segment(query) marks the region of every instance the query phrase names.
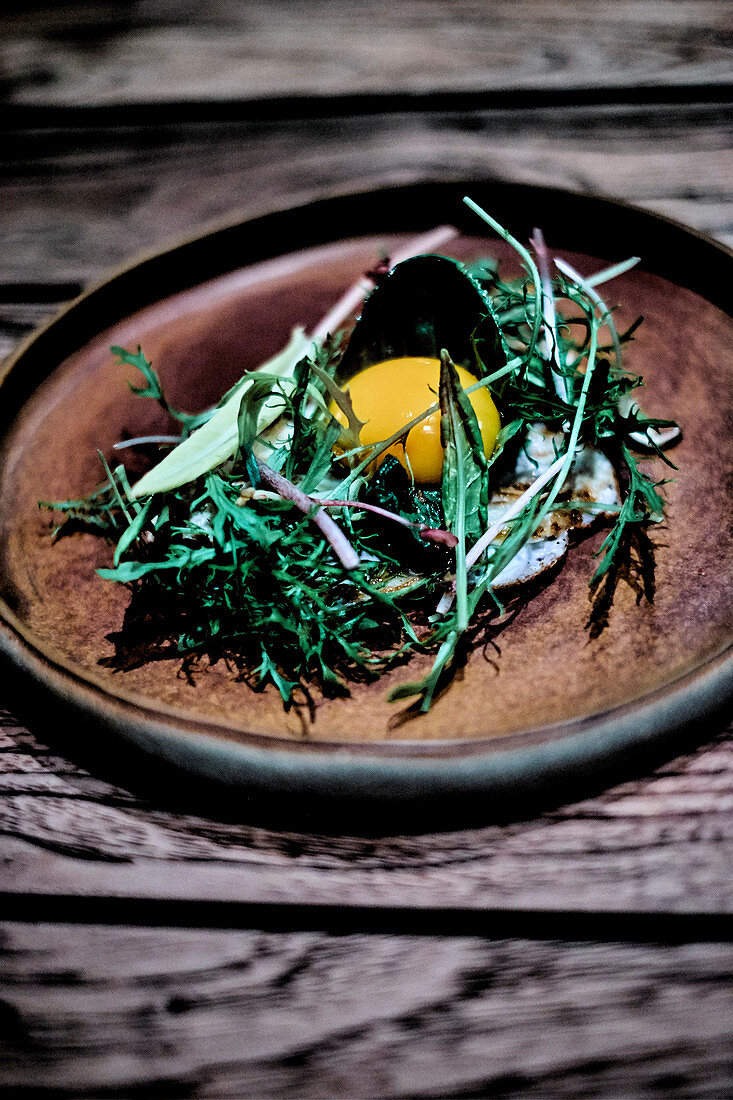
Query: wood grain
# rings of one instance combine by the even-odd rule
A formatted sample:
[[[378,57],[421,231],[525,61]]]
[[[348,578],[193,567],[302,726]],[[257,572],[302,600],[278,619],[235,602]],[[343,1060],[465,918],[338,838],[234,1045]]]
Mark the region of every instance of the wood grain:
[[[337,191],[366,189],[422,179],[477,178],[518,181],[610,195],[672,215],[680,215],[694,227],[733,242],[733,163],[729,122],[721,105],[704,106],[608,107],[516,111],[428,112],[263,122],[208,121],[195,124],[179,118],[161,126],[15,133],[7,140],[8,171],[0,185],[0,234],[7,243],[0,261],[1,283],[88,282],[138,254],[216,223],[304,202]]]
[[[3,720],[0,759],[0,827],[3,868],[0,889],[6,897],[50,893],[71,898],[106,897],[269,904],[401,908],[550,912],[719,914],[730,911],[731,839],[733,824],[733,743],[726,737],[658,769],[653,775],[614,787],[599,796],[549,812],[532,821],[411,836],[358,837],[284,831],[164,807],[166,792],[160,791],[157,805],[89,773],[40,743],[7,714]]]
[[[250,824],[188,804],[80,757],[58,730],[47,746],[5,712],[0,714],[0,1006],[0,1092],[7,1097],[425,1096],[722,1098],[730,1096],[730,947],[696,940],[725,933],[719,917],[730,908],[733,751],[729,734],[700,730],[701,749],[600,794],[516,824],[410,836],[340,837]],[[729,6],[726,0],[496,0],[341,0],[274,0],[90,4],[7,5],[0,44],[4,168],[0,181],[0,357],[75,290],[140,252],[224,220],[342,190],[456,175],[518,180],[613,195],[674,217],[732,244]],[[348,934],[327,934],[318,906],[334,905]],[[239,931],[184,927],[189,921],[237,926]],[[136,928],[94,921],[153,923]],[[8,921],[10,910],[34,923]]]
[[[733,962],[732,948],[715,943],[665,947],[629,944],[576,944],[456,937],[295,934],[7,923],[0,929],[0,974],[4,1039],[0,1054],[0,1080],[7,1090],[32,1090],[32,1095],[223,1097],[551,1096],[556,1097],[724,1097],[730,1094],[730,1003],[726,989]],[[40,1052],[43,1057],[42,1088],[38,1077]]]
[[[426,0],[397,4],[388,0],[341,0],[336,6],[326,0],[259,0],[242,5],[220,0],[205,4],[59,4],[6,17],[0,56],[10,103],[82,105],[198,99],[239,98],[460,90],[618,87],[633,84],[678,86],[730,80],[730,57],[725,46],[731,8],[722,0],[621,0],[601,5],[595,0],[574,0],[571,11],[563,0]]]

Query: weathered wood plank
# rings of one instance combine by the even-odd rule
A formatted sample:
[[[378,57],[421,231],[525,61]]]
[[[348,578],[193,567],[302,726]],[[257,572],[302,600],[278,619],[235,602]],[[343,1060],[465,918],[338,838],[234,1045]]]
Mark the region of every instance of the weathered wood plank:
[[[371,188],[423,179],[493,178],[607,194],[677,216],[725,241],[733,241],[732,157],[730,150],[730,125],[718,106],[574,111],[486,112],[329,118],[299,122],[182,124],[164,128],[52,133],[15,135],[8,150],[8,177],[0,186],[0,235],[7,242],[0,261],[0,299],[2,283],[89,281],[140,253],[209,227],[212,223],[299,203],[337,191]]]
[[[730,1095],[730,1000],[727,993],[733,950],[717,943],[672,946],[544,942],[447,937],[294,934],[6,923],[0,933],[0,975],[4,1040],[0,1050],[0,1081],[7,1089],[62,1090],[75,1096],[98,1096],[103,1089],[125,1096],[268,1097],[387,1096],[722,1097]]]
[[[574,0],[571,11],[563,0],[464,0],[401,0],[341,0],[337,6],[325,0],[304,4],[295,0],[264,0],[239,6],[222,0],[201,6],[182,2],[170,4],[87,5],[69,2],[6,16],[0,55],[10,102],[30,104],[105,104],[126,102],[399,92],[455,90],[578,88],[698,84],[730,80],[730,55],[725,46],[730,10],[724,0],[621,0],[600,6],[595,0]]]
[[[568,805],[529,821],[412,836],[356,837],[300,833],[202,817],[150,804],[121,787],[90,775],[67,759],[42,747],[7,715],[0,764],[1,891],[7,896],[54,894],[70,897],[109,897],[295,905],[344,905],[374,909],[407,907],[510,910],[721,914],[730,911],[731,837],[733,830],[733,740],[721,740],[658,769],[653,775],[615,786],[597,797]]]

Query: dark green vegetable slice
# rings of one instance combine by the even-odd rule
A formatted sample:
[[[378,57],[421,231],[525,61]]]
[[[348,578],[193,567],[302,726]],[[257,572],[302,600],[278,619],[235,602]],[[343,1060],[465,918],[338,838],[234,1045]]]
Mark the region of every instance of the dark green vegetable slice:
[[[482,376],[504,365],[508,356],[489,295],[459,262],[446,257],[430,255],[411,258],[397,265],[381,281],[365,302],[361,315],[354,328],[340,366],[339,375],[345,380],[367,367],[383,360],[405,357],[438,357],[445,348],[454,362]]]

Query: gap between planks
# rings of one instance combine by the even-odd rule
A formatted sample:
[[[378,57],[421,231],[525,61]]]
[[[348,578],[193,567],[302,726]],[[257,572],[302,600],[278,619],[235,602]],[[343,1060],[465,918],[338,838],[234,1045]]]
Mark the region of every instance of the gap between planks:
[[[720,82],[655,86],[643,83],[572,88],[511,87],[471,91],[449,90],[409,93],[376,92],[357,94],[246,97],[207,100],[180,98],[172,102],[147,101],[96,105],[5,105],[0,132],[46,133],[52,131],[106,131],[122,129],[254,122],[258,123],[297,122],[375,115],[472,113],[479,112],[544,112],[555,110],[673,107],[717,107],[722,113],[730,100],[731,82]]]
[[[347,908],[357,922],[378,909],[420,921],[459,919],[479,926],[488,919],[510,923],[518,913],[586,912],[588,921],[602,920],[654,935],[655,914],[678,914],[681,928],[718,920],[730,900],[730,808],[733,777],[733,744],[721,738],[648,774],[523,822],[466,828],[440,833],[365,837],[298,832],[219,819],[150,802],[81,768],[80,762],[52,754],[31,733],[0,712],[0,882],[5,904],[36,913],[45,894],[55,899],[56,912],[74,913],[74,905],[97,906],[112,920],[116,906],[137,906],[137,912],[159,914],[190,903],[197,920],[242,920],[282,909],[308,914],[308,921]]]
[[[473,937],[489,941],[518,937],[535,942],[612,943],[668,945],[733,942],[733,924],[728,913],[618,912],[534,909],[530,910],[445,908],[375,907],[342,903],[331,905],[234,902],[107,897],[72,897],[48,892],[22,895],[0,892],[0,909],[3,921],[15,923],[49,922],[55,924],[158,928],[221,929],[259,930],[270,933],[317,932],[333,936],[368,935],[407,935],[432,938]]]

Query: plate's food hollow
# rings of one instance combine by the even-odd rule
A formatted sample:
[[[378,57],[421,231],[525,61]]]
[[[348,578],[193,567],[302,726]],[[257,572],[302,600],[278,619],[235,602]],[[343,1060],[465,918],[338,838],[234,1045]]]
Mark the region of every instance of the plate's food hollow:
[[[340,242],[251,266],[152,304],[89,341],[54,369],[21,410],[2,449],[0,581],[4,598],[22,623],[26,636],[51,658],[58,657],[112,693],[222,724],[222,736],[237,739],[250,732],[286,739],[343,742],[493,738],[605,712],[665,687],[723,651],[731,636],[730,490],[726,482],[731,460],[731,320],[698,295],[636,268],[604,289],[605,297],[618,304],[617,325],[622,330],[641,312],[645,319],[626,355],[627,368],[645,377],[639,400],[645,412],[679,421],[685,438],[670,454],[679,471],[671,471],[655,459],[657,476],[676,479],[666,486],[668,522],[651,532],[656,560],[654,603],[640,600],[635,585],[620,581],[604,632],[594,639],[588,626],[592,608],[588,586],[603,533],[597,530],[574,543],[564,564],[532,593],[501,632],[477,647],[426,716],[404,721],[405,705],[386,702],[389,686],[418,678],[430,658],[416,658],[375,683],[354,686],[350,698],[324,699],[314,690],[312,707],[285,709],[275,688],[255,693],[224,660],[201,663],[190,675],[183,675],[181,658],[167,656],[121,671],[108,666],[129,600],[128,589],[97,577],[95,568],[110,564],[111,548],[90,534],[74,535],[51,545],[49,513],[38,510],[37,501],[82,497],[102,478],[97,449],[110,458],[116,440],[169,428],[156,403],[133,397],[126,385],[131,370],[116,366],[109,346],[142,347],[160,374],[170,403],[191,411],[213,404],[241,374],[281,348],[294,324],[313,325],[359,273],[372,267],[382,247],[395,247],[402,238],[370,238]],[[462,237],[445,250],[461,259],[509,253],[492,240]],[[564,254],[585,274],[601,268],[607,260]]]

